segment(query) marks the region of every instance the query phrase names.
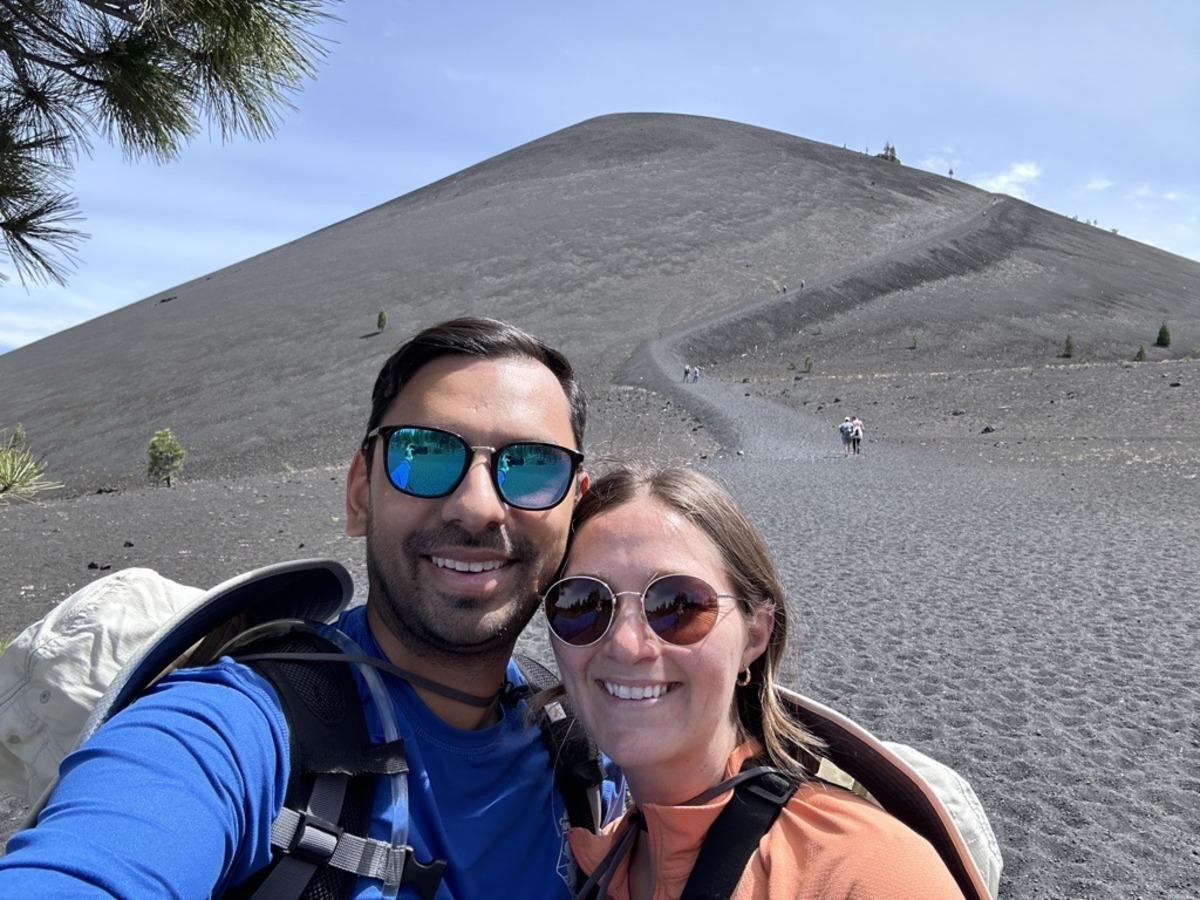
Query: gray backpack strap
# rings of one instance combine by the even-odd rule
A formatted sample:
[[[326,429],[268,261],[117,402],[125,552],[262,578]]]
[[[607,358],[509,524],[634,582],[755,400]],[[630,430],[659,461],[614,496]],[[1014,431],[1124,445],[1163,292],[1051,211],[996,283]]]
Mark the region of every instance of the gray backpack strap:
[[[351,671],[356,656],[344,653],[327,638],[301,626],[260,639],[235,650],[233,656],[254,668],[274,685],[289,726],[291,776],[283,808],[272,825],[271,841],[275,862],[233,894],[259,900],[296,900],[350,896],[357,876],[371,877],[390,887],[409,885],[425,900],[433,900],[447,864],[442,860],[420,863],[409,845],[398,846],[366,837],[377,778],[408,771],[402,741],[371,745],[358,688]]]
[[[318,868],[329,864],[343,835],[342,828],[336,824],[341,816],[349,778],[346,774],[322,774],[315,776],[306,811],[301,813],[285,807],[272,825],[271,845],[281,851],[282,855],[267,877],[252,895],[252,900],[295,900],[303,895]]]
[[[605,773],[602,756],[596,744],[578,722],[568,698],[564,695],[547,703],[537,717],[543,741],[551,760],[556,781],[562,795],[570,824],[598,832],[603,821],[602,794]],[[515,659],[522,674],[529,685],[538,692],[558,689],[562,685],[557,675],[539,662],[526,655],[517,655]]]
[[[287,900],[300,896],[317,867],[325,865],[347,872],[376,879],[389,886],[413,885],[422,897],[433,899],[446,864],[438,860],[425,866],[416,860],[410,847],[395,847],[382,841],[344,833],[340,827],[333,824],[348,777],[333,775],[317,776],[308,811],[302,814],[285,807],[272,826],[272,845],[286,854],[253,896],[257,900]]]

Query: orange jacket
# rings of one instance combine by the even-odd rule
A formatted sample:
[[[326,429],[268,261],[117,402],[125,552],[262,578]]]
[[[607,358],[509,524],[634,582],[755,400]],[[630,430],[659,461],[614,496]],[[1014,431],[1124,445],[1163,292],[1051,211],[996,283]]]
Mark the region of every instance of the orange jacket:
[[[733,894],[735,900],[962,900],[963,894],[931,845],[893,817],[849,792],[816,780],[803,784],[758,846]],[[705,835],[732,795],[732,790],[703,805],[679,806],[641,805],[647,828],[638,841],[648,841],[657,884],[652,900],[675,900],[681,895]],[[571,830],[569,838],[575,857],[584,872],[594,871],[623,829],[624,819],[597,835],[579,827]],[[629,900],[629,856],[625,857],[609,888],[612,900]],[[725,778],[737,773],[745,761],[761,751],[757,743],[749,742],[736,748],[727,764]]]

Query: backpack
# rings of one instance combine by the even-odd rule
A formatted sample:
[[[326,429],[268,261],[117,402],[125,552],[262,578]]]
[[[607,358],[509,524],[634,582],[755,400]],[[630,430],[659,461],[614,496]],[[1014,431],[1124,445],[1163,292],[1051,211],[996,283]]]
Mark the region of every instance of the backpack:
[[[366,654],[341,633],[323,634],[307,623],[331,619],[348,605],[353,593],[350,576],[338,562],[302,560],[269,566],[235,577],[206,592],[169,581],[150,569],[126,569],[85,586],[20,635],[0,658],[0,730],[16,737],[0,747],[0,787],[36,801],[23,827],[31,827],[51,794],[61,759],[167,672],[184,665],[204,665],[226,654],[252,667],[275,687],[288,724],[291,773],[281,813],[272,826],[273,862],[226,895],[261,900],[348,896],[358,875],[376,878],[391,888],[410,884],[424,899],[435,896],[446,862],[417,860],[411,849],[366,837],[377,778],[392,778],[394,796],[406,797],[404,743],[384,715],[385,742],[372,745],[350,665],[357,665],[378,703],[391,707],[376,670],[381,668],[420,684],[421,678]],[[556,701],[538,721],[572,825],[594,828],[601,822],[604,770],[599,752],[579,727],[566,701]],[[517,661],[528,684],[505,691],[502,702],[513,703],[558,680],[542,666],[522,657]]]
[[[780,689],[781,697],[792,715],[827,745],[815,778],[847,789],[888,812],[931,843],[967,900],[997,900],[1003,860],[996,838],[979,800],[968,782],[954,770],[907,745],[881,741],[845,715],[793,691]],[[747,760],[733,795],[706,835],[680,900],[715,900],[730,897],[760,841],[799,786],[760,760]]]

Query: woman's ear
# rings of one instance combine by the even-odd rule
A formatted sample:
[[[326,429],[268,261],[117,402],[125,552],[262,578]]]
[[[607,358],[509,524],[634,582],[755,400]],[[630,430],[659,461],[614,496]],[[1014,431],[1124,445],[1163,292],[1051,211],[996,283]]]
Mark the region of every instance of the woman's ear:
[[[743,670],[747,668],[765,652],[770,640],[773,631],[774,621],[774,605],[767,602],[757,604],[748,621],[747,642],[743,653],[741,666]]]

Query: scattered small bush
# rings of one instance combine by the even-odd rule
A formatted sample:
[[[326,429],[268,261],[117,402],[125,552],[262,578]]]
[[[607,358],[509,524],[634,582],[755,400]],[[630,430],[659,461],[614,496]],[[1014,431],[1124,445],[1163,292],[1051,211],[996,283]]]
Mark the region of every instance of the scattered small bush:
[[[1146,351],[1144,345],[1140,345],[1138,350],[1134,358],[1134,362],[1142,362],[1146,361],[1147,357]]]
[[[173,486],[173,479],[182,469],[187,453],[169,427],[155,433],[148,447],[148,459],[147,474],[150,481],[155,484],[165,484],[169,487]]]
[[[812,355],[806,355],[804,362],[804,367],[803,371],[806,373],[811,373],[813,369],[813,365],[814,363]]]
[[[43,462],[35,457],[27,444],[23,426],[19,424],[6,437],[0,431],[0,506],[5,506],[12,499],[19,499],[31,502],[39,493],[60,488],[61,484],[46,480]]]
[[[1158,347],[1168,348],[1171,343],[1171,335],[1167,324],[1164,319],[1160,328],[1154,345]]]
[[[1075,344],[1070,334],[1068,334],[1064,342],[1061,356],[1068,359],[1073,357],[1075,350]]]
[[[911,338],[911,342],[908,349],[912,350],[916,350],[918,345],[918,336],[914,333]]]
[[[377,330],[381,332],[386,328],[388,319],[386,311],[384,309],[380,309],[377,318]]]

